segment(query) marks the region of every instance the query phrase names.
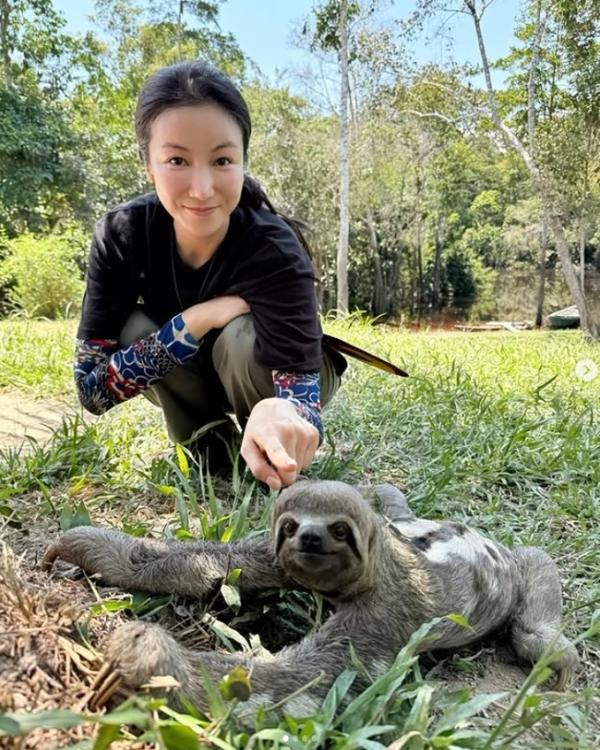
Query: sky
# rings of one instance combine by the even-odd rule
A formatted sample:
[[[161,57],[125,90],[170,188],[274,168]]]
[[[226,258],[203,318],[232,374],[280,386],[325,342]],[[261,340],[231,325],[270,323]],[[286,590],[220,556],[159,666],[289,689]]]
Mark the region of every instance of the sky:
[[[294,29],[298,29],[316,4],[316,0],[227,0],[220,5],[219,20],[222,31],[232,33],[245,54],[257,64],[263,74],[272,82],[280,82],[282,72],[296,70],[310,63],[310,54],[294,47],[292,41]],[[439,19],[428,25],[415,49],[416,58],[420,62],[446,63],[452,58],[458,63],[479,61],[475,37],[470,19],[463,15],[458,15],[447,22],[445,29],[446,40],[436,33],[440,24]],[[507,53],[513,40],[514,20],[522,4],[521,0],[495,0],[484,15],[483,28],[490,58],[494,59]],[[90,28],[89,17],[94,11],[94,0],[54,0],[55,7],[63,13],[70,32],[81,32]],[[410,0],[389,0],[384,14],[390,21],[403,17],[413,8],[414,2]],[[453,53],[448,55],[447,38],[452,39]]]

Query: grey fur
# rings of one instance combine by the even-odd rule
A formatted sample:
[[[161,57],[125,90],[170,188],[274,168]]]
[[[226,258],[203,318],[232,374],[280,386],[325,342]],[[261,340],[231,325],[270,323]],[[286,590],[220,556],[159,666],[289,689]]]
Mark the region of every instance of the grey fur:
[[[155,675],[172,675],[181,685],[169,698],[175,704],[184,697],[201,709],[207,709],[202,673],[217,682],[237,664],[250,670],[253,689],[250,705],[278,702],[313,681],[310,690],[281,704],[291,714],[311,713],[320,703],[338,674],[350,664],[350,644],[367,668],[389,666],[412,633],[423,622],[452,613],[463,614],[472,629],[444,619],[423,649],[448,648],[466,644],[508,623],[516,651],[524,660],[535,661],[550,644],[561,650],[552,666],[558,671],[563,683],[578,659],[574,646],[560,633],[561,592],[557,568],[545,552],[535,548],[508,549],[459,524],[418,519],[410,511],[401,492],[390,485],[379,485],[364,494],[341,482],[304,481],[282,491],[275,506],[271,534],[226,544],[203,542],[186,543],[139,540],[113,530],[83,527],[66,532],[47,552],[43,563],[48,568],[59,556],[119,587],[204,597],[217,588],[232,568],[243,569],[237,585],[242,595],[267,587],[307,588],[319,592],[335,605],[335,613],[315,632],[271,657],[188,651],[158,626],[132,622],[114,633],[106,654],[126,684],[135,689]],[[380,505],[381,516],[369,506]]]

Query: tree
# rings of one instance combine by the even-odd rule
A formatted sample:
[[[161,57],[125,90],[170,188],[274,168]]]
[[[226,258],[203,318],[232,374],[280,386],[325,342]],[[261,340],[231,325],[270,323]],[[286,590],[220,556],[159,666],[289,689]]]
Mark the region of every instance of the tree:
[[[349,124],[348,107],[350,94],[348,68],[349,61],[348,40],[348,0],[340,0],[339,27],[340,96],[340,190],[339,205],[340,219],[337,258],[337,307],[343,313],[348,311],[348,247],[350,215],[349,210],[349,183],[350,175],[349,152]]]
[[[28,230],[39,232],[51,228],[63,217],[72,215],[71,207],[79,201],[83,187],[84,176],[76,160],[68,155],[76,148],[76,138],[61,107],[46,101],[38,92],[21,92],[14,86],[0,89],[0,224],[11,237]]]
[[[77,160],[69,156],[76,148],[77,138],[66,115],[63,97],[69,92],[76,75],[83,76],[87,73],[86,64],[94,47],[93,40],[88,36],[74,38],[64,32],[64,19],[53,8],[50,0],[14,1],[0,0],[0,205],[0,224],[11,237],[28,229],[35,231],[52,228],[62,216],[72,216],[72,208],[80,201],[83,176]]]
[[[580,314],[582,329],[593,338],[600,337],[600,327],[592,318],[591,313],[571,260],[569,247],[557,198],[557,187],[552,175],[544,172],[534,150],[527,147],[517,134],[500,116],[495,91],[491,80],[490,67],[481,26],[481,18],[488,4],[483,2],[478,10],[475,0],[464,0],[463,4],[474,24],[486,86],[490,116],[496,128],[521,157],[540,193],[552,232],[566,282]],[[537,16],[536,41],[531,59],[532,74],[529,79],[534,81],[529,87],[532,98],[528,105],[528,122],[534,137],[534,114],[535,102],[532,97],[535,87],[536,68],[539,52],[538,45],[543,33],[541,12]]]
[[[311,45],[312,49],[318,48],[335,51],[338,63],[339,81],[339,121],[340,125],[339,146],[340,185],[339,196],[339,226],[336,267],[337,285],[337,308],[341,314],[348,311],[348,251],[350,216],[349,195],[350,179],[349,132],[349,108],[350,98],[349,67],[351,54],[350,49],[350,22],[352,17],[357,15],[360,9],[359,3],[354,2],[350,3],[346,0],[328,0],[315,10],[315,27]]]

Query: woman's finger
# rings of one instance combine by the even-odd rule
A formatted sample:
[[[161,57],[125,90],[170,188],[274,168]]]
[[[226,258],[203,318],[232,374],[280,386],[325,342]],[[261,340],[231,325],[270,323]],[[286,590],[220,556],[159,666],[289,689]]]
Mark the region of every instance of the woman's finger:
[[[247,464],[249,469],[255,478],[267,484],[272,490],[279,490],[282,486],[282,481],[277,471],[271,466],[263,452],[255,442],[251,438],[242,440],[241,454]]]
[[[294,483],[297,478],[299,467],[296,457],[296,435],[293,431],[288,435],[286,435],[285,444],[276,435],[271,435],[265,436],[259,444],[270,463],[276,471],[282,482],[286,486]]]

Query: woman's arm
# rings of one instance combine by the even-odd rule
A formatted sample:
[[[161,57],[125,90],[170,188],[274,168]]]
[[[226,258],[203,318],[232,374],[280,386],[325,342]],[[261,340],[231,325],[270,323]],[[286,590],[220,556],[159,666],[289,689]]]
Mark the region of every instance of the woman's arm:
[[[241,453],[254,476],[276,490],[295,482],[300,471],[310,465],[322,438],[322,427],[320,415],[320,394],[319,373],[289,373],[273,370],[275,397],[262,400],[255,405],[248,419],[244,432]]]
[[[95,414],[103,413],[117,404],[135,396],[166,377],[175,367],[186,362],[197,353],[202,337],[213,328],[221,328],[236,317],[250,311],[247,304],[241,297],[224,296],[191,307],[175,316],[158,330],[124,348],[120,348],[115,339],[89,339],[77,341],[74,371],[76,385],[81,403],[89,411]]]
[[[124,348],[120,348],[118,342],[112,339],[77,340],[74,369],[75,382],[81,403],[89,411],[95,414],[101,414],[116,405],[137,395],[165,377],[176,367],[195,355],[199,347],[199,341],[189,332],[180,313],[170,320],[160,329]]]
[[[323,439],[323,430],[321,416],[320,389],[320,379],[318,371],[305,373],[287,372],[275,369],[272,374],[275,393],[276,397],[285,399],[294,405],[298,414],[319,431],[319,445]]]

